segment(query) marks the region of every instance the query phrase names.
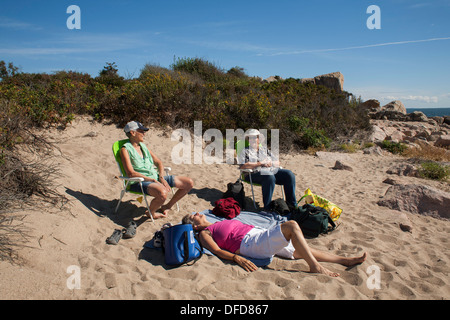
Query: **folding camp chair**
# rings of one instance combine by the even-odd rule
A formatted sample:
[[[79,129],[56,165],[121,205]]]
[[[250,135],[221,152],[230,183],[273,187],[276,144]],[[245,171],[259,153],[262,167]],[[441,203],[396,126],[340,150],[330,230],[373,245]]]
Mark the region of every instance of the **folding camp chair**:
[[[129,141],[128,139],[125,140],[121,140],[114,143],[112,148],[114,156],[121,174],[122,175],[118,177],[123,181],[123,186],[118,203],[115,209],[115,213],[117,213],[119,207],[123,197],[126,193],[130,193],[143,196],[147,209],[151,217],[152,221],[155,221],[150,213],[149,205],[146,197],[146,193],[144,192],[142,183],[144,180],[144,178],[138,177],[127,177],[122,162],[120,154],[120,150],[125,143]],[[137,182],[140,186],[141,192],[136,192],[129,190],[130,184],[133,182]],[[170,167],[164,167],[165,171],[167,176],[168,176],[171,169]],[[179,212],[179,207],[177,202],[177,209]],[[172,189],[172,194],[174,194],[173,187]]]
[[[253,202],[255,209],[257,209],[255,199],[253,186],[260,186],[262,185],[253,182],[252,179],[251,174],[255,171],[252,169],[240,169],[239,181],[241,181],[251,185],[251,187]],[[249,146],[249,143],[244,140],[238,140],[235,145],[236,154],[238,159],[243,149]],[[282,186],[281,185],[283,201],[285,199],[284,194],[284,187]],[[246,181],[245,178],[245,174],[248,173],[248,176],[250,181]],[[282,169],[282,167],[279,168]]]

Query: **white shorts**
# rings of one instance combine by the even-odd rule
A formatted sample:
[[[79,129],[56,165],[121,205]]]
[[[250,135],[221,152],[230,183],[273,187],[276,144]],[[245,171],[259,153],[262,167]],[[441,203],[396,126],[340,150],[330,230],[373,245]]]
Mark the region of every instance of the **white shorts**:
[[[295,250],[291,242],[285,238],[281,230],[281,225],[276,225],[269,229],[264,229],[256,227],[249,231],[242,240],[240,247],[240,254],[257,259],[271,258],[275,255],[289,259],[294,259],[293,254]]]

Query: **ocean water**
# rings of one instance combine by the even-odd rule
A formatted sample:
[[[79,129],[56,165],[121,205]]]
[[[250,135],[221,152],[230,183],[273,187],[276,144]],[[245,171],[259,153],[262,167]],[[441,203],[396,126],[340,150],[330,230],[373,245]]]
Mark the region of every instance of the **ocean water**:
[[[440,116],[450,116],[450,108],[421,108],[423,109],[417,108],[408,108],[406,109],[407,113],[411,113],[415,111],[420,111],[424,113],[427,117]]]

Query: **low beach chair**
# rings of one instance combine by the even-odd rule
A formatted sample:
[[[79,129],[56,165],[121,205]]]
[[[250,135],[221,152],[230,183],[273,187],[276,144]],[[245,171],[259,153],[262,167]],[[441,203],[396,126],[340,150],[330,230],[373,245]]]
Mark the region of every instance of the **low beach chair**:
[[[251,173],[253,173],[253,169],[240,169],[239,180],[240,181],[245,183],[250,184],[252,193],[252,194],[253,203],[256,210],[257,208],[255,200],[253,185],[254,186],[258,186],[260,187],[262,185],[253,182],[251,177]],[[236,154],[238,165],[239,163],[239,156],[244,148],[248,147],[249,143],[247,141],[243,140],[238,140],[235,145]],[[282,185],[281,188],[283,200],[285,199],[284,194],[284,188]],[[247,172],[248,173],[249,181],[245,180],[245,176]]]
[[[124,140],[116,141],[113,145],[112,150],[121,175],[119,177],[123,182],[123,186],[118,203],[115,209],[115,214],[117,214],[118,209],[125,193],[130,193],[142,196],[145,202],[146,207],[150,215],[153,223],[155,221],[150,213],[149,205],[146,197],[146,193],[144,192],[142,183],[145,179],[138,177],[131,178],[127,177],[122,162],[120,155],[120,150],[125,143],[129,141],[128,139]],[[129,187],[131,182],[138,182],[142,191],[140,192],[129,191]],[[169,167],[164,167],[167,176],[172,169]],[[179,206],[177,202],[177,209],[179,212]],[[172,194],[174,194],[173,187],[172,189]]]

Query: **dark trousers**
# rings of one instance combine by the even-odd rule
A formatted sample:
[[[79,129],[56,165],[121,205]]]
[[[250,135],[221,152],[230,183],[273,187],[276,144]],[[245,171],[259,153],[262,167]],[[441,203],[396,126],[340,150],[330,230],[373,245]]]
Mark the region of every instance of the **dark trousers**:
[[[278,169],[277,173],[269,175],[264,175],[258,172],[251,174],[252,182],[262,185],[262,192],[263,196],[264,208],[267,209],[269,205],[272,200],[273,193],[276,185],[283,185],[286,199],[286,203],[294,206],[296,205],[295,188],[296,185],[295,176],[290,170],[284,169]],[[248,176],[244,179],[249,182],[250,178]]]

